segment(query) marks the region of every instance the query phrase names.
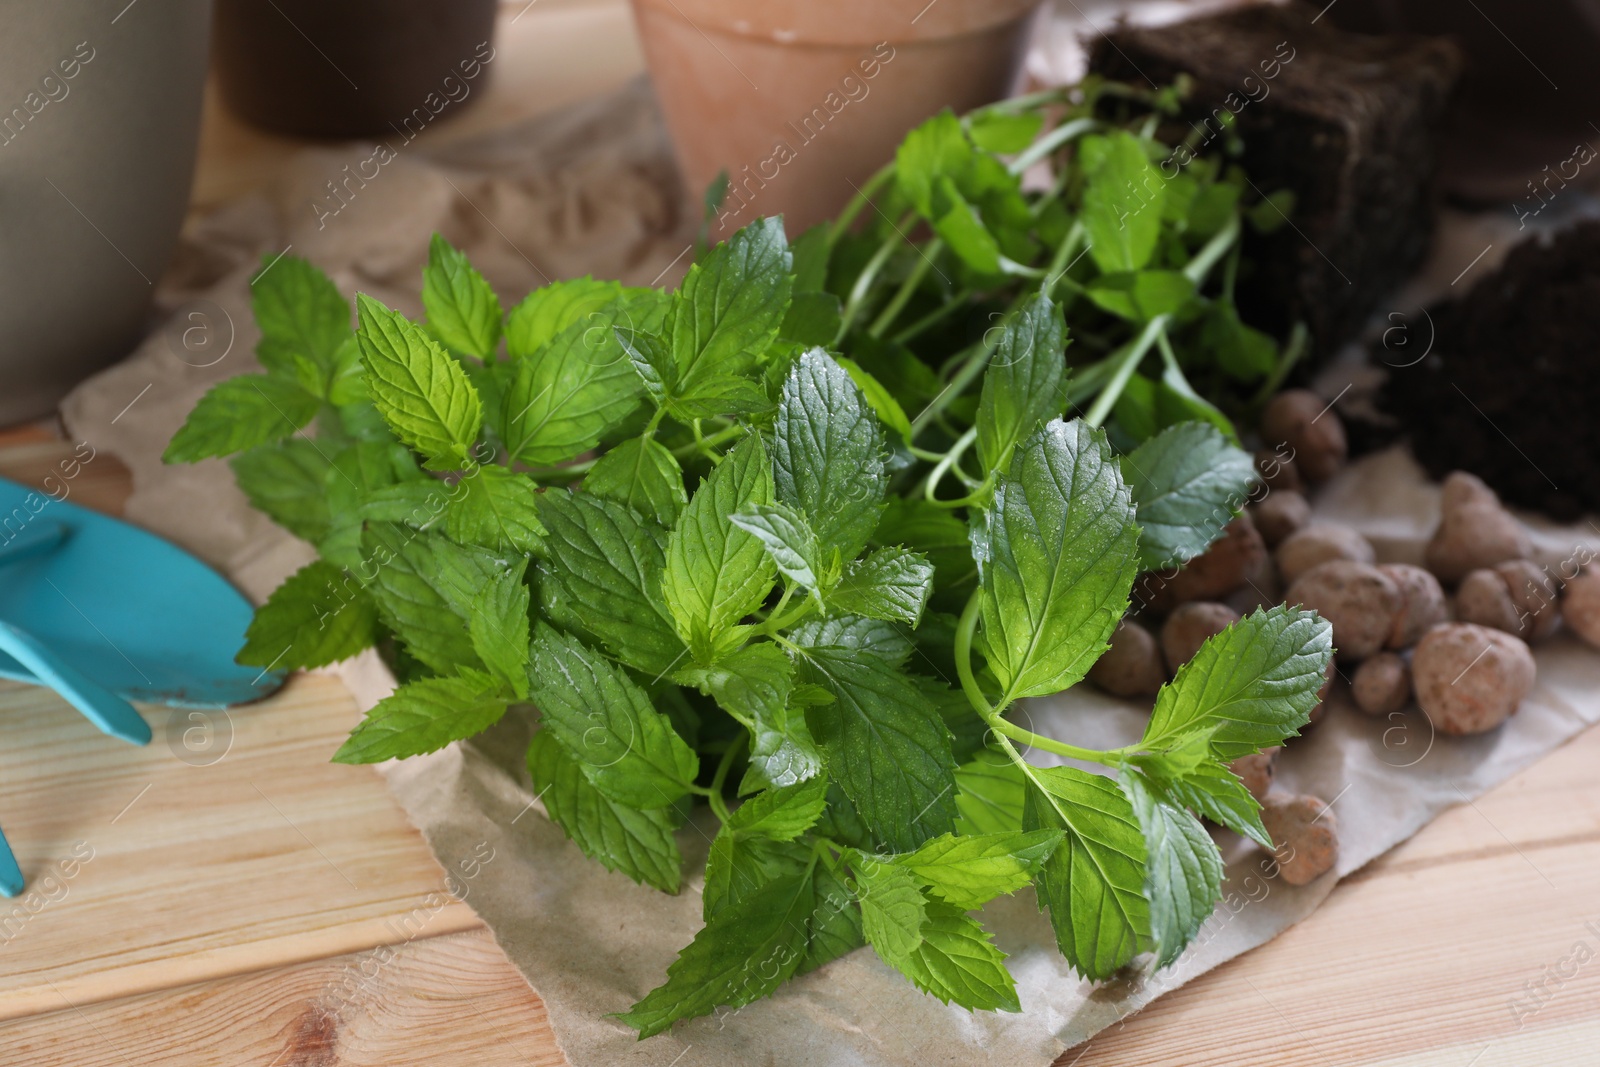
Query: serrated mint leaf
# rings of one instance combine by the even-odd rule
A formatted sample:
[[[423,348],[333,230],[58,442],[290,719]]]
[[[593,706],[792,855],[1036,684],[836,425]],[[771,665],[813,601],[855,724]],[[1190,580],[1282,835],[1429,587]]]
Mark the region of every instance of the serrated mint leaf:
[[[662,337],[617,327],[614,331],[619,345],[639,378],[646,395],[657,405],[664,403],[669,393],[676,385],[676,370],[668,344]]]
[[[887,963],[894,966],[914,952],[922,939],[922,928],[927,912],[928,902],[912,873],[858,850],[853,850],[845,854],[855,875],[864,937]]]
[[[1063,836],[1059,831],[1045,829],[1028,832],[1010,831],[960,837],[947,833],[928,841],[913,852],[893,857],[892,863],[907,870],[928,888],[931,895],[961,909],[976,909],[998,896],[1008,894],[1029,883],[1035,873],[1059,844]]]
[[[980,147],[995,153],[1005,155],[1021,152],[1031,144],[1042,128],[1043,116],[1036,112],[1007,113],[1003,112],[984,112],[969,116],[968,131],[973,141]]]
[[[514,360],[529,356],[573,324],[586,321],[591,313],[602,311],[624,296],[624,288],[617,282],[584,277],[552,283],[533,291],[509,313],[504,327],[508,353]]]
[[[379,615],[415,658],[440,674],[454,674],[458,667],[482,667],[467,633],[466,622],[476,594],[507,567],[487,551],[458,545],[434,533],[413,531],[389,523],[371,522],[363,532],[361,542],[364,559],[356,573],[378,605]]]
[[[734,525],[756,537],[767,551],[780,573],[803,588],[817,592],[820,598],[825,571],[816,537],[804,515],[784,504],[752,504],[729,517]]]
[[[1090,255],[1102,272],[1139,271],[1151,261],[1160,233],[1166,184],[1151,163],[1140,140],[1124,130],[1107,135],[1085,137],[1084,149],[1088,182],[1083,195],[1082,218],[1088,234]]]
[[[484,587],[474,602],[468,621],[469,636],[474,648],[492,676],[510,689],[519,700],[527,699],[530,630],[528,617],[529,591],[523,581],[526,559],[520,560],[509,570],[497,576]]]
[[[316,668],[344,660],[377,642],[380,635],[376,607],[360,586],[337,566],[316,560],[285,580],[256,612],[246,632],[246,643],[235,658],[242,665],[292,670]]]
[[[651,436],[629,439],[614,447],[600,458],[584,479],[583,490],[596,496],[618,502],[666,526],[673,524],[688,500],[682,469],[672,452]]]
[[[626,298],[587,313],[581,320],[571,323],[542,346],[509,366],[499,404],[491,412],[491,423],[512,457],[531,466],[559,464],[597,445],[603,435],[637,407],[643,388],[616,335],[616,328],[634,321],[638,307]]]
[[[329,396],[330,385],[341,364],[340,349],[352,336],[350,306],[329,278],[310,262],[299,257],[284,255],[271,262],[272,269],[264,272],[250,287],[253,315],[262,335],[255,350],[259,361],[271,374],[294,380],[318,397]]]
[[[536,508],[536,485],[527,476],[499,466],[481,466],[463,476],[452,489],[450,501],[445,510],[445,530],[452,540],[510,552],[531,553],[540,549],[545,531]]]
[[[820,864],[814,871],[814,885],[816,905],[810,920],[808,946],[798,973],[805,973],[841,957],[866,943],[861,926],[861,912],[844,878]]]
[[[427,678],[405,684],[371,709],[332,758],[339,763],[372,763],[434,752],[453,741],[470,737],[487,729],[502,717],[508,706],[499,682],[479,672],[466,670],[459,676]]]
[[[667,1030],[675,1020],[708,1014],[721,1005],[740,1007],[768,995],[795,973],[806,950],[808,920],[815,908],[815,896],[809,871],[769,881],[742,899],[716,912],[668,969],[668,980],[618,1018],[638,1030],[642,1039]]]
[[[1001,338],[985,372],[976,421],[978,455],[985,470],[1008,468],[1010,455],[1018,441],[1033,433],[1038,426],[1060,416],[1066,405],[1067,368],[1065,363],[1066,329],[1060,309],[1041,293],[1028,299],[1001,328]]]
[[[958,185],[949,176],[941,175],[935,179],[933,190],[933,210],[930,221],[934,230],[956,256],[975,272],[987,275],[999,273],[1001,253],[996,237],[988,231],[977,208],[967,201]]]
[[[422,454],[430,470],[452,470],[467,466],[482,423],[481,401],[460,365],[412,322],[363,293],[357,297],[362,355],[370,397],[396,436]]]
[[[360,520],[395,523],[419,530],[431,529],[442,519],[448,509],[454,494],[466,491],[458,485],[450,486],[428,477],[422,480],[407,480],[367,490],[356,511],[356,525],[359,531]]]
[[[725,828],[737,835],[756,835],[780,841],[791,841],[812,827],[820,817],[825,806],[828,783],[824,776],[816,776],[796,784],[764,790],[743,803],[731,816]]]
[[[1118,774],[1120,783],[1142,828],[1147,848],[1147,866],[1144,892],[1149,904],[1150,925],[1158,966],[1166,966],[1176,959],[1220,900],[1223,865],[1219,850],[1197,818],[1188,811],[1167,801],[1137,769],[1125,768]]]
[[[757,836],[735,835],[725,827],[712,842],[708,851],[702,895],[702,916],[709,921],[719,911],[738,902],[773,880],[802,875],[810,865],[811,849],[802,843],[782,842]]]
[[[720,375],[681,389],[667,400],[667,412],[680,422],[688,423],[694,420],[726,415],[750,416],[770,411],[773,405],[762,387],[749,378],[730,375]]]
[[[612,870],[671,894],[680,889],[682,858],[673,834],[675,812],[671,807],[639,811],[608,799],[584,775],[578,763],[567,755],[551,733],[542,729],[534,734],[526,757],[536,797],[540,798],[548,815],[585,854]]]
[[[1170,767],[1160,755],[1135,756],[1132,761],[1173,805],[1193,810],[1202,816],[1254,841],[1270,851],[1275,847],[1260,818],[1261,805],[1238,777],[1225,766],[1210,762],[1188,769]]]
[[[914,649],[912,640],[903,628],[891,622],[854,615],[838,615],[824,619],[810,618],[794,627],[788,634],[788,640],[803,649],[831,649],[843,654],[855,651],[868,652],[893,667],[902,667]]]
[[[974,149],[963,132],[959,121],[951,110],[946,108],[909,132],[896,151],[896,181],[901,191],[926,219],[934,216],[934,188],[939,176],[962,173],[969,166]]]
[[[831,609],[882,620],[903,622],[916,627],[933,589],[934,568],[923,554],[896,547],[877,550],[847,566],[843,576],[827,597]]]
[[[550,490],[538,495],[538,511],[547,531],[537,581],[541,612],[555,624],[580,629],[596,638],[625,663],[653,677],[677,667],[688,658],[659,594],[665,563],[665,531],[624,506],[589,494]]]
[[[543,722],[601,792],[617,802],[644,810],[668,805],[687,794],[698,770],[698,758],[644,693],[621,669],[578,641],[541,623],[533,635],[529,668],[531,697],[541,710]]]
[[[752,786],[769,787],[789,786],[821,774],[823,759],[805,720],[803,708],[795,706],[794,663],[772,643],[753,643],[721,657],[712,667],[686,666],[672,676],[677,683],[693,686],[712,698],[751,732],[750,766],[741,790]]]
[[[956,804],[959,814],[956,821],[956,833],[966,835],[1019,831],[1023,823],[1024,802],[1028,784],[1023,772],[1014,762],[997,752],[981,750],[975,759],[959,767],[954,774],[957,784]]]
[[[765,218],[749,224],[692,266],[676,296],[670,319],[669,344],[677,369],[677,389],[684,395],[693,395],[707,381],[749,371],[776,337],[787,310],[791,296],[790,255],[780,218]]]
[[[842,303],[833,293],[817,290],[795,292],[780,330],[780,336],[797,344],[824,346],[832,344],[841,326]]]
[[[357,441],[331,454],[331,463],[323,478],[330,517],[328,532],[316,542],[321,557],[353,572],[362,570],[365,560],[360,543],[365,519],[391,520],[390,514],[368,513],[374,497],[387,492],[401,492],[399,485],[415,486],[412,496],[419,498],[423,491],[432,491],[437,498],[415,503],[416,513],[392,514],[392,519],[419,528],[428,524],[444,506],[447,488],[423,474],[411,452],[385,431],[381,438]]]
[[[1188,732],[1215,727],[1210,748],[1224,762],[1280,743],[1305,725],[1326,679],[1326,669],[1333,653],[1331,625],[1311,611],[1280,605],[1256,611],[1208,640],[1160,691],[1141,745],[1152,750],[1166,747]]]
[[[1040,909],[1047,909],[1060,951],[1081,975],[1095,981],[1107,978],[1145,947],[1150,937],[1150,907],[1143,894],[1147,856],[1143,832],[1129,802],[1112,779],[1069,767],[1033,768],[1024,806],[1024,828],[1065,830],[1063,841],[1050,855],[1035,878]]]
[[[1231,445],[1217,428],[1204,422],[1185,422],[1169,427],[1121,458],[1121,471],[1131,490],[1140,528],[1140,569],[1154,570],[1182,564],[1204,552],[1221,534],[1224,526],[1237,514],[1258,478],[1251,455]]]
[[[230,462],[236,482],[255,508],[292,533],[314,543],[327,534],[331,521],[328,496],[325,484],[330,462],[314,441],[293,437],[277,443],[260,445],[232,458]]]
[[[1080,680],[1104,649],[1126,606],[1137,566],[1138,529],[1129,495],[1103,433],[1075,420],[1067,424],[1056,420],[1037,430],[1016,448],[1009,473],[997,483],[993,500],[973,529],[973,552],[981,567],[984,651],[990,668],[1003,688],[1002,706],[1018,698],[1059,692]]]
[[[1173,270],[1140,270],[1142,271],[1104,274],[1092,281],[1087,290],[1090,300],[1106,311],[1135,323],[1145,323],[1159,316],[1176,313],[1195,296],[1195,285],[1184,273]]]
[[[797,676],[802,681],[818,685],[833,695],[834,703],[811,709],[807,718],[828,762],[829,772],[855,806],[877,842],[897,851],[910,851],[929,838],[954,829],[954,767],[949,734],[935,708],[913,682],[891,664],[867,652],[825,647],[803,649]]]
[[[162,458],[165,463],[191,463],[205,458],[225,456],[289,437],[312,422],[320,406],[319,399],[292,380],[268,375],[242,375],[220,381],[203,396],[166,448]]]
[[[909,443],[912,436],[910,422],[901,404],[883,383],[853,360],[843,357],[836,357],[836,361],[850,376],[882,423],[897,434],[902,441]]]
[[[852,559],[861,552],[876,527],[887,484],[883,460],[884,442],[881,427],[847,372],[819,348],[801,354],[783,385],[773,436],[772,464],[776,498],[805,514],[824,549],[837,549],[841,559]]]
[[[1014,982],[1004,964],[1005,954],[998,949],[979,923],[958,908],[944,903],[929,902],[919,944],[909,956],[890,962],[919,989],[947,1003],[955,1003],[970,1010],[1021,1011]]]
[[[502,331],[502,309],[498,298],[481,274],[470,265],[466,257],[436,233],[432,237],[421,296],[430,332],[450,349],[489,361],[493,359]]]
[[[667,544],[663,594],[679,634],[700,662],[711,662],[719,651],[719,640],[762,603],[774,583],[775,567],[760,539],[734,524],[731,517],[753,505],[771,503],[773,480],[766,452],[759,435],[751,434],[737,445],[700,485],[673,528]]]

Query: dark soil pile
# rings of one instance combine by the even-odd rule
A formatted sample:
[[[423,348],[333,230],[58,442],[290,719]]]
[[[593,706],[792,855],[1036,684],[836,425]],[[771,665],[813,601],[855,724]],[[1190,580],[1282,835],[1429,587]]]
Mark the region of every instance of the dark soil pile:
[[[1184,107],[1183,123],[1208,134],[1230,112],[1244,143],[1243,167],[1261,197],[1287,188],[1296,194],[1289,225],[1247,237],[1246,258],[1256,269],[1242,278],[1238,298],[1245,321],[1282,337],[1296,319],[1308,322],[1317,355],[1328,355],[1361,331],[1374,307],[1413,271],[1428,247],[1433,215],[1434,132],[1460,68],[1459,51],[1445,39],[1409,35],[1364,35],[1337,30],[1315,4],[1253,6],[1158,28],[1120,28],[1092,44],[1090,69],[1138,84],[1168,84],[1182,71],[1196,81]]]
[[[1417,365],[1392,368],[1380,405],[1404,426],[1416,455],[1434,478],[1459,468],[1479,475],[1507,501],[1566,521],[1600,509],[1600,330],[1600,222],[1575,225],[1552,240],[1529,239],[1513,250],[1497,272],[1485,276],[1462,297],[1432,312],[1436,335],[1430,354]]]

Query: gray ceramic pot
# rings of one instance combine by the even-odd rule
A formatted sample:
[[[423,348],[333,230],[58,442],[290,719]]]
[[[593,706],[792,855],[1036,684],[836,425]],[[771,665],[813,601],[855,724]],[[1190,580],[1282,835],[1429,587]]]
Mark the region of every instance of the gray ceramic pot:
[[[154,288],[171,255],[187,206],[195,158],[210,25],[210,0],[0,0],[0,425],[44,414],[79,380],[127,354],[145,331]]]

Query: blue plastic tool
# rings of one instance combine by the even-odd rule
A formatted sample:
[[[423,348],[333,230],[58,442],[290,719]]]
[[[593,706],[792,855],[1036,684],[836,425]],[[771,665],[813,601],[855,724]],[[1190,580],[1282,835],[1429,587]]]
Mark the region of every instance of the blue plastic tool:
[[[136,700],[185,707],[216,708],[260,699],[280,688],[286,673],[240,666],[233,661],[252,616],[251,605],[218,574],[185,551],[138,528],[0,478],[0,677],[53,687],[106,733],[142,745],[151,739],[151,730],[128,701]],[[0,892],[11,897],[22,890],[22,877],[8,846],[0,836]]]

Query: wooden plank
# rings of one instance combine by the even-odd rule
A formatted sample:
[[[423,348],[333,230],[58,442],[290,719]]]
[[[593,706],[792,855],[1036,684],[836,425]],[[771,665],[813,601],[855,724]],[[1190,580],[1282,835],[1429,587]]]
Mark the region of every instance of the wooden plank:
[[[395,947],[337,957],[73,1009],[57,1001],[58,1011],[0,1025],[0,1045],[9,1063],[72,1064],[76,1067],[127,1067],[131,1064],[159,1064],[175,1067],[224,1064],[284,1067],[435,1067],[449,1063],[478,1067],[559,1067],[567,1062],[550,1038],[543,1008],[485,931],[415,940]]]

